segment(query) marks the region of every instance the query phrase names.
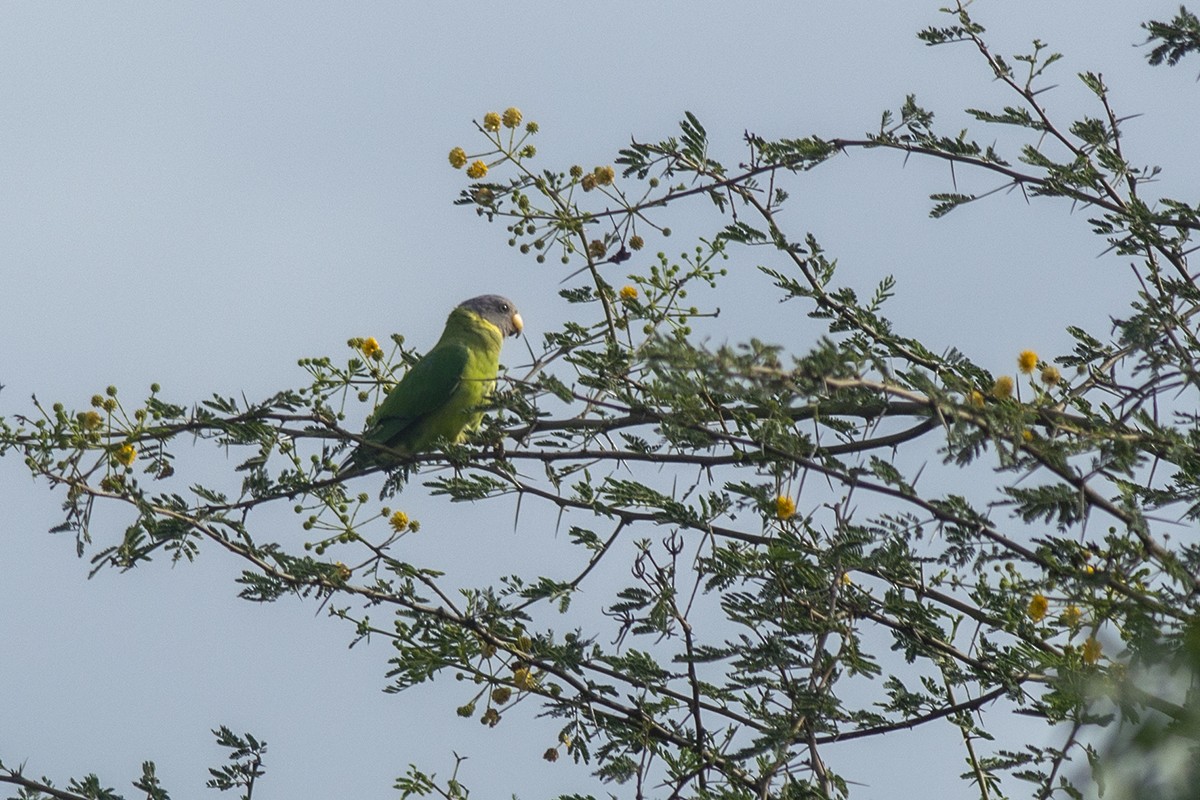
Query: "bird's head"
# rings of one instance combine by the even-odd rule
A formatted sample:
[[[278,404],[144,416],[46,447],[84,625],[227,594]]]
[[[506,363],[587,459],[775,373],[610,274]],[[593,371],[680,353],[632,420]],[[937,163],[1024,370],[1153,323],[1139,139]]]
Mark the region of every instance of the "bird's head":
[[[495,326],[506,336],[517,336],[523,331],[523,321],[513,302],[503,296],[492,294],[488,294],[475,297],[460,303],[458,307],[471,311]]]

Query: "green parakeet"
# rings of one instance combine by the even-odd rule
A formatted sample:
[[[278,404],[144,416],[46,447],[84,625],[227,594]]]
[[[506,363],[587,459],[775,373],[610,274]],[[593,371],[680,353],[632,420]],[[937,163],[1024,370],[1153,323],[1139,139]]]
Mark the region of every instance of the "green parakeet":
[[[450,313],[440,339],[397,383],[370,417],[360,445],[342,465],[340,472],[354,472],[369,466],[388,463],[388,453],[371,445],[376,443],[392,450],[410,454],[425,450],[438,441],[459,441],[466,431],[476,429],[482,418],[481,406],[493,390],[499,367],[499,356],[504,337],[519,335],[524,326],[513,301],[490,293],[464,301]]]

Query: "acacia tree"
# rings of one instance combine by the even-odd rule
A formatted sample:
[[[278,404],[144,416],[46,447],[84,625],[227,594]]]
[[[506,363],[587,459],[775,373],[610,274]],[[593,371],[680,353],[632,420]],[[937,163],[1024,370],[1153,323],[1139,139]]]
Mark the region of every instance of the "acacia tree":
[[[534,125],[513,108],[478,122],[484,152],[449,154],[472,182],[458,202],[507,227],[511,244],[540,264],[562,262],[572,314],[545,337],[531,367],[505,375],[482,429],[467,442],[400,457],[395,467],[367,478],[339,476],[336,465],[359,437],[345,425],[347,406],[375,401],[418,356],[397,336],[389,355],[375,340],[352,339],[347,360],[305,359],[309,381],[256,403],[216,397],[192,405],[168,401],[158,389],[133,406],[112,387],[81,411],[57,404],[2,422],[0,446],[65,495],[63,524],[98,569],[131,569],[161,553],[188,560],[214,550],[244,562],[241,595],[254,602],[307,597],[354,625],[354,636],[391,642],[390,690],[410,689],[445,673],[467,679],[459,713],[494,727],[531,708],[555,721],[557,742],[544,756],[585,762],[614,797],[835,797],[852,795],[854,773],[832,767],[860,740],[904,729],[951,725],[961,733],[966,780],[978,796],[1079,796],[1092,788],[1183,797],[1193,789],[1198,726],[1190,690],[1200,656],[1196,623],[1200,549],[1171,530],[1200,516],[1198,287],[1186,260],[1200,207],[1147,193],[1158,170],[1133,166],[1123,154],[1122,117],[1097,73],[1078,76],[1095,98],[1091,116],[1054,120],[1038,97],[1055,56],[1041,44],[1008,59],[990,50],[981,27],[957,4],[947,25],[920,32],[924,43],[973,45],[985,70],[1012,93],[1010,106],[968,111],[987,130],[998,125],[1020,136],[1011,153],[961,132],[946,136],[912,96],[865,137],[768,139],[749,133],[735,167],[716,160],[701,122],[689,113],[676,137],[628,145],[610,167],[535,168]],[[1135,264],[1141,288],[1108,336],[1071,328],[1075,349],[1049,360],[1023,351],[1014,376],[994,376],[959,351],[938,354],[897,330],[881,312],[894,286],[885,278],[867,300],[842,283],[817,237],[779,224],[790,180],[850,150],[940,160],[991,185],[974,195],[955,188],[932,196],[935,218],[1008,187],[1041,202],[1087,208],[1095,234]],[[423,490],[455,502],[517,497],[523,512],[567,530],[573,556],[553,574],[499,574],[480,586],[407,559],[403,544],[419,527],[403,510],[403,493]],[[783,298],[828,324],[828,335],[807,353],[791,354],[757,340],[710,349],[691,330],[711,310],[690,306],[687,290],[732,281],[721,264],[737,251],[752,252]],[[217,738],[232,754],[209,785],[250,795],[263,769],[263,743],[223,728]],[[228,485],[202,486],[175,471],[175,453],[195,440],[241,455]],[[1149,22],[1151,62],[1174,64],[1200,45],[1200,23],[1183,8],[1171,23]],[[718,216],[690,257],[645,257],[647,245],[669,235],[668,213],[699,217],[698,201]],[[28,797],[116,797],[92,775],[58,789],[0,764],[0,778]],[[466,786],[413,767],[395,783],[402,795],[467,796]],[[904,473],[899,453],[937,454],[944,481]],[[102,523],[106,505],[130,506],[137,518],[119,537]],[[134,787],[151,799],[167,797],[150,762]],[[293,507],[295,528],[259,524],[267,507]],[[1023,739],[1013,734],[1014,713],[1039,725]]]

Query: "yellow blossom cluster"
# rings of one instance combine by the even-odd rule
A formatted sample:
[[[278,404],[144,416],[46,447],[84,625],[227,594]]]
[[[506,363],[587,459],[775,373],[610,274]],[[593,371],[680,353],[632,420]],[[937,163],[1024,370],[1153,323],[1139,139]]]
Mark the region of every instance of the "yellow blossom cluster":
[[[1028,604],[1027,611],[1029,618],[1035,622],[1040,622],[1046,615],[1049,605],[1047,598],[1043,595],[1039,593],[1033,596]]]
[[[1049,601],[1042,593],[1036,593],[1031,598],[1026,608],[1026,614],[1034,623],[1041,622],[1046,616],[1049,609]],[[1102,653],[1102,644],[1093,636],[1089,636],[1084,642],[1081,649],[1081,658],[1084,663],[1090,665],[1096,664],[1100,660]],[[1074,631],[1083,618],[1083,611],[1077,606],[1072,604],[1063,609],[1058,619],[1059,623]]]
[[[1031,350],[1026,350],[1019,352],[1016,363],[1021,374],[1032,375],[1037,368],[1040,360],[1036,352]],[[1039,375],[1042,382],[1047,386],[1055,386],[1061,381],[1062,377],[1060,370],[1052,365],[1044,365],[1041,369]]]
[[[633,285],[626,285],[619,291],[619,296],[622,301],[630,301],[635,300],[638,296],[638,291]]]
[[[498,133],[502,126],[514,130],[521,124],[523,117],[522,113],[517,107],[508,107],[502,114],[495,112],[488,112],[482,117],[481,128],[488,133]],[[454,169],[461,169],[467,165],[470,158],[463,147],[453,147],[448,154],[449,162]],[[466,171],[470,178],[476,180],[487,174],[488,165],[484,162],[476,159]],[[532,145],[527,145],[516,155],[526,158],[531,157],[537,152]],[[535,134],[538,130],[538,123],[530,121],[525,127],[527,134]]]
[[[993,397],[999,400],[1009,399],[1013,396],[1016,386],[1013,376],[1003,375],[995,380],[990,392]],[[1019,353],[1017,359],[1017,366],[1020,374],[1031,375],[1037,370],[1039,358],[1036,352],[1031,350],[1024,350]],[[1049,365],[1044,365],[1040,372],[1041,381],[1048,387],[1057,385],[1062,379],[1060,370],[1056,367]],[[984,394],[977,390],[972,390],[965,399],[965,403],[982,408],[985,399]]]
[[[420,525],[418,521],[410,519],[406,513],[400,510],[396,510],[388,515],[388,509],[384,509],[384,516],[388,516],[388,522],[391,528],[398,533],[403,533],[407,531],[416,532],[420,529]]]
[[[611,166],[597,166],[589,173],[583,174],[581,168],[572,166],[571,171],[572,177],[578,177],[579,179],[581,188],[585,191],[590,191],[599,186],[607,186],[612,184],[615,180],[615,169]]]
[[[127,467],[131,466],[135,462],[137,455],[136,449],[129,443],[125,443],[115,451],[114,456],[117,462]]]
[[[786,520],[794,516],[796,509],[796,504],[794,499],[789,496],[781,495],[775,499],[775,515],[778,520]]]
[[[536,688],[537,682],[527,667],[519,667],[514,670],[513,677],[513,684],[520,690],[527,691]]]
[[[368,337],[362,341],[360,348],[365,357],[370,358],[378,359],[382,357],[382,349],[377,340],[373,337]]]
[[[1022,374],[1031,374],[1036,367],[1038,362],[1038,357],[1035,351],[1029,350],[1024,350],[1018,356],[1018,368]]]

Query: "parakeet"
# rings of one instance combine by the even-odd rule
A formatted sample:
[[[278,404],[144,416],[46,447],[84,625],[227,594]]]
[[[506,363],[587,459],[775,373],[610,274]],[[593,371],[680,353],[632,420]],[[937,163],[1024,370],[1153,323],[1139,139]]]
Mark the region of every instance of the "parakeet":
[[[460,441],[465,432],[477,428],[482,418],[481,406],[493,390],[499,367],[499,356],[505,336],[518,336],[523,328],[523,321],[512,300],[489,293],[464,301],[451,312],[439,341],[404,375],[370,417],[360,445],[341,466],[340,473],[353,472],[372,465],[388,463],[388,452],[372,446],[372,442],[406,454],[421,452],[439,440]]]

